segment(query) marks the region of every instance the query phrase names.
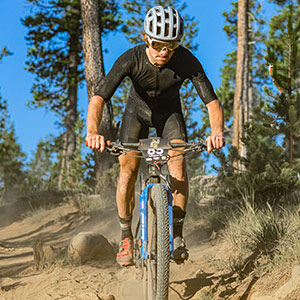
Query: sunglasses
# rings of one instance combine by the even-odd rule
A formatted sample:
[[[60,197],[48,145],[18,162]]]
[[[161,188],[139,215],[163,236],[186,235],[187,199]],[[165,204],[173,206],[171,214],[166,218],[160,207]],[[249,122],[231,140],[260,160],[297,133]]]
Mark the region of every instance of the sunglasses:
[[[168,51],[172,52],[179,46],[179,42],[163,42],[153,39],[151,39],[148,35],[148,42],[151,47],[155,50],[160,52],[168,50]]]

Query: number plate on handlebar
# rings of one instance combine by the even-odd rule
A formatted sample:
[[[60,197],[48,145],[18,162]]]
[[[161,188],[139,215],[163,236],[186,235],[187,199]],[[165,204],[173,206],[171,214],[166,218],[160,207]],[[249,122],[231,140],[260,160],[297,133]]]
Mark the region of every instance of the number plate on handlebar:
[[[156,137],[152,138],[144,139],[141,140],[138,148],[143,154],[147,163],[151,163],[155,161],[160,162],[164,162],[168,160],[168,150],[172,148],[169,141]]]

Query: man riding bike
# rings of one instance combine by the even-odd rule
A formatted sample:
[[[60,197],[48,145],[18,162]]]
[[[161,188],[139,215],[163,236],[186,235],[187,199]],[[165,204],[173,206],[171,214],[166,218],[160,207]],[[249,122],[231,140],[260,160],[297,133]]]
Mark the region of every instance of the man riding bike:
[[[223,131],[224,124],[223,115],[223,109],[199,61],[189,50],[179,45],[184,32],[184,26],[182,18],[177,10],[170,7],[155,6],[149,10],[144,21],[143,44],[139,45],[128,50],[119,57],[108,74],[100,81],[90,102],[87,115],[87,133],[86,140],[89,147],[104,152],[106,145],[105,137],[98,133],[105,102],[109,101],[123,79],[128,76],[132,83],[122,121],[120,136],[120,142],[138,142],[139,139],[148,137],[149,128],[155,128],[158,136],[175,142],[183,142],[187,141],[186,127],[182,112],[179,91],[184,79],[190,79],[195,87],[198,94],[208,109],[211,130],[211,134],[207,139],[207,149],[209,153],[214,149],[219,149],[224,146]],[[132,264],[133,253],[133,238],[131,230],[131,220],[135,203],[134,194],[140,159],[129,155],[120,155],[119,159],[120,165],[120,174],[117,188],[116,199],[121,230],[121,241],[117,261],[120,265],[125,266]],[[173,210],[174,234],[174,251],[185,251],[185,244],[182,233],[188,197],[188,179],[186,171],[186,163],[184,159],[170,159],[168,166],[172,181],[174,203]],[[170,150],[170,156],[176,153]]]

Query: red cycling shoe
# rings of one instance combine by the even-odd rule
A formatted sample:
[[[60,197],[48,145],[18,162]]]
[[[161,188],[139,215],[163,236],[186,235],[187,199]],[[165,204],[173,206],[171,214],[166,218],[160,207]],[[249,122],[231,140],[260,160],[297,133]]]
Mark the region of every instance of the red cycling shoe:
[[[133,265],[133,240],[130,238],[126,238],[121,241],[119,251],[117,254],[117,263],[121,266],[128,266]]]

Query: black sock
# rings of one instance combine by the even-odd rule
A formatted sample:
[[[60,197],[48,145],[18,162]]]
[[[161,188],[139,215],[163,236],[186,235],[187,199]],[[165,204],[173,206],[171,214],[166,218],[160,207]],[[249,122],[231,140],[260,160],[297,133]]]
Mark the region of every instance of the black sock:
[[[126,238],[133,238],[131,230],[131,223],[132,217],[130,216],[131,217],[123,218],[119,217],[119,221],[121,229],[121,240],[125,239]]]
[[[181,209],[181,208],[177,206],[173,206],[173,234],[175,239],[177,236],[182,237],[183,235],[183,228],[184,220],[186,212]]]

